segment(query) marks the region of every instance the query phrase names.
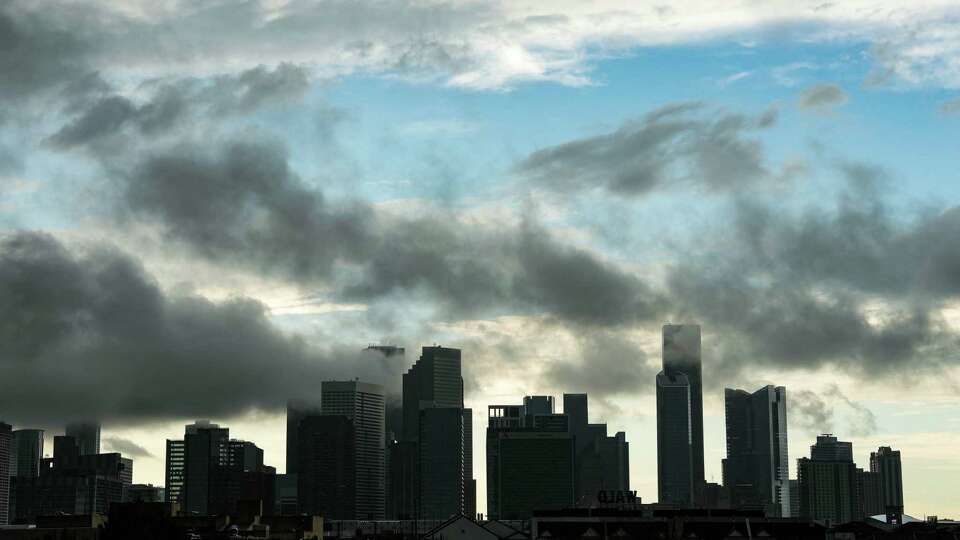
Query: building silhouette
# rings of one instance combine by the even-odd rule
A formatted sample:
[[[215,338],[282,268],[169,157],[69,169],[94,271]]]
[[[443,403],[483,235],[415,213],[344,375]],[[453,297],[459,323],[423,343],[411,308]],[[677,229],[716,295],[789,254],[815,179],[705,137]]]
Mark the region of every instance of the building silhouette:
[[[694,501],[694,470],[693,435],[691,401],[691,387],[687,376],[682,373],[670,374],[663,370],[656,378],[657,428],[658,502],[674,504],[687,507],[692,506]]]
[[[629,491],[629,445],[626,441],[625,432],[618,432],[613,436],[608,436],[607,424],[589,424],[588,403],[587,394],[563,394],[563,415],[545,415],[535,418],[535,427],[551,427],[550,431],[559,431],[561,424],[555,419],[562,418],[567,423],[569,431],[575,439],[575,500],[577,506],[589,506],[597,501],[600,491]]]
[[[399,440],[390,446],[390,499],[391,518],[406,517],[447,517],[452,513],[475,512],[476,493],[467,493],[477,485],[472,477],[473,466],[472,432],[467,434],[464,428],[472,429],[472,410],[464,408],[461,369],[461,351],[457,349],[434,346],[423,348],[418,360],[402,377],[402,423]],[[459,494],[452,499],[448,497],[450,486],[447,482],[459,483]],[[454,412],[423,412],[429,409],[450,409]],[[439,484],[422,478],[447,478]],[[447,446],[437,445],[440,440],[453,441]],[[459,467],[459,472],[453,472],[451,467]],[[425,426],[421,426],[422,421],[430,422]]]
[[[44,447],[44,431],[37,429],[22,429],[12,431],[12,436],[10,454],[10,466],[9,475],[21,477],[35,477],[39,476]]]
[[[488,407],[487,448],[487,512],[491,519],[529,519],[533,511],[567,508],[574,505],[576,493],[576,457],[575,436],[570,432],[568,421],[537,421],[557,416],[567,419],[565,415],[553,415],[551,399],[549,409],[542,409],[543,401],[535,400],[528,402],[534,406],[530,415],[523,405],[493,405]]]
[[[308,515],[322,515],[330,519],[356,519],[357,515],[357,463],[355,447],[357,439],[354,422],[345,415],[310,415],[301,419],[298,425],[297,476],[297,501],[300,513]]]
[[[723,484],[728,493],[735,508],[761,507],[770,517],[789,517],[791,511],[787,438],[786,388],[768,385],[752,393],[741,390],[725,389],[726,457],[723,461]]]
[[[384,465],[385,467],[384,446],[385,399],[382,386],[358,381],[324,381],[321,386],[321,411],[323,416],[343,416],[353,423],[355,463],[355,515],[357,519],[379,520],[385,517],[384,499],[385,493]]]
[[[667,324],[662,327],[662,369],[668,376],[673,377],[681,373],[686,375],[690,388],[691,473],[694,491],[694,498],[705,480],[704,469],[702,376],[701,345],[701,329],[699,325],[691,324]]]
[[[88,421],[86,422],[78,422],[67,424],[65,430],[65,436],[72,437],[76,440],[80,455],[100,454],[100,437],[101,427],[99,423]]]
[[[856,477],[856,489],[857,509],[855,515],[856,519],[864,519],[868,517],[885,514],[885,506],[882,504],[880,482],[880,475],[876,473],[857,468],[855,473]]]
[[[296,474],[298,465],[298,426],[300,421],[305,417],[309,415],[317,415],[321,413],[319,400],[314,401],[302,400],[289,400],[287,404],[286,415],[286,474]]]
[[[810,519],[827,520],[835,524],[846,523],[859,518],[856,467],[852,458],[852,443],[839,441],[834,436],[828,434],[817,437],[817,441],[811,448],[811,457],[798,459],[797,469],[800,504],[800,517]]]
[[[184,440],[170,440],[166,440],[165,465],[165,501],[171,503],[183,504],[183,492],[185,477],[185,444]]]
[[[900,451],[894,450],[890,447],[879,447],[877,451],[870,453],[870,471],[878,475],[880,505],[883,509],[882,513],[887,513],[889,509],[902,514],[904,505],[903,496],[902,471],[900,455]]]
[[[9,523],[9,517],[8,512],[9,506],[11,449],[12,445],[12,426],[0,421],[0,525],[5,525]]]

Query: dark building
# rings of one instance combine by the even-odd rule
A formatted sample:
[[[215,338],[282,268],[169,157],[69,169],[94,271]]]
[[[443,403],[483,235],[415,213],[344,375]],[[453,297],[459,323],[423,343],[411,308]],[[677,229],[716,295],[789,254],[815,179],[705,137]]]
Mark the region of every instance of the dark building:
[[[8,508],[9,510],[10,474],[10,469],[12,438],[12,426],[6,423],[0,422],[0,525],[5,525],[9,523]]]
[[[303,417],[298,424],[297,498],[301,513],[309,515],[322,515],[329,519],[356,519],[356,467],[357,463],[355,451],[356,437],[353,421],[345,416],[333,416],[318,415]]]
[[[418,465],[418,444],[414,441],[400,441],[391,442],[388,450],[389,472],[390,476],[389,489],[387,496],[387,515],[389,519],[415,519],[417,514],[417,493],[419,488],[417,475]]]
[[[321,392],[321,410],[323,416],[342,416],[347,418],[353,423],[355,467],[355,519],[382,520],[385,515],[384,501],[385,491],[384,425],[385,419],[385,400],[383,388],[379,385],[355,381],[323,381]]]
[[[738,508],[762,508],[769,517],[790,517],[789,467],[787,439],[786,391],[784,387],[766,386],[752,393],[741,390],[725,389],[726,448],[727,457],[723,461],[723,483],[731,498],[731,504]]]
[[[252,443],[229,439],[229,430],[203,420],[186,426],[184,439],[180,441],[167,440],[166,473],[168,502],[179,502],[184,515],[209,515],[235,512],[239,501],[260,500],[268,514],[272,512],[274,505],[274,468],[263,465],[263,452]]]
[[[21,477],[35,477],[39,476],[41,462],[43,458],[44,442],[44,431],[37,429],[22,429],[12,431],[9,475]]]
[[[298,462],[297,454],[298,448],[298,425],[301,419],[310,415],[317,415],[321,414],[320,406],[319,402],[311,402],[303,400],[291,400],[287,402],[286,431],[286,474],[296,474]]]
[[[576,477],[575,481],[577,506],[589,506],[595,503],[601,491],[629,491],[629,446],[625,438],[625,433],[619,432],[612,436],[608,436],[606,424],[592,424],[588,422],[588,399],[586,394],[563,394],[564,411],[562,415],[542,415],[534,417],[534,427],[546,429],[550,431],[568,431],[574,436],[576,453],[575,457],[576,469]]]
[[[487,511],[491,519],[528,519],[534,510],[568,508],[576,503],[576,440],[570,429],[569,419],[564,415],[554,415],[551,401],[545,409],[543,401],[525,399],[525,403],[532,404],[533,410],[528,412],[524,406],[514,405],[488,407],[487,450]],[[565,421],[545,420],[563,416]]]
[[[465,512],[464,443],[463,409],[448,407],[422,408],[419,418],[420,435],[418,439],[418,469],[420,473],[418,479],[419,508],[417,514],[422,519],[445,519]]]
[[[880,483],[880,475],[876,473],[857,468],[856,471],[856,488],[857,506],[856,519],[865,519],[869,517],[885,514],[886,509],[882,503]]]
[[[162,503],[165,502],[165,489],[161,486],[155,486],[151,484],[132,484],[125,489],[123,498],[124,502]]]
[[[66,425],[65,435],[75,439],[81,455],[100,454],[100,436],[101,428],[98,422],[77,422]]]
[[[847,523],[860,517],[858,508],[856,467],[852,459],[852,443],[839,441],[833,435],[822,435],[817,437],[817,442],[811,448],[811,458],[799,458],[797,467],[800,507],[800,517],[809,519],[826,520],[833,524]]]
[[[42,460],[39,477],[14,477],[11,489],[12,497],[11,514],[15,523],[36,523],[37,516],[60,514],[77,514],[106,513],[110,504],[121,502],[125,491],[132,483],[133,462],[117,453],[81,455],[75,438],[67,436],[56,436],[54,440],[54,458]]]
[[[472,476],[472,434],[464,433],[464,426],[472,427],[472,412],[463,407],[463,381],[461,375],[461,350],[435,346],[423,348],[420,358],[403,376],[402,419],[400,442],[413,443],[417,455],[413,469],[391,470],[390,497],[401,497],[390,501],[387,505],[397,513],[389,517],[395,518],[410,511],[417,516],[450,517],[442,513],[450,511],[456,514],[470,510],[469,506],[477,495],[467,492],[476,485]],[[393,449],[397,454],[390,462],[409,463],[409,457],[403,454],[411,450],[411,445],[396,445]],[[412,494],[409,486],[394,484],[405,477],[414,479],[416,488],[411,502],[403,496]],[[454,412],[424,413],[428,409],[449,409],[458,411],[459,420],[453,420]],[[456,446],[439,446],[436,441],[460,439]],[[447,495],[451,485],[459,485],[459,493],[451,499]],[[425,428],[419,424],[423,419],[432,422]],[[444,479],[437,483],[422,478]],[[460,467],[459,471],[453,471],[450,467]]]
[[[904,505],[903,496],[902,471],[900,455],[900,451],[887,447],[879,447],[876,452],[871,452],[870,459],[870,471],[878,475],[880,501],[885,513],[889,507],[902,514]]]
[[[691,418],[691,387],[687,376],[682,373],[669,374],[665,371],[658,374],[656,381],[657,423],[658,502],[691,507],[694,501],[694,467],[693,438]]]
[[[662,370],[668,377],[673,378],[680,374],[685,375],[689,384],[690,433],[691,449],[691,474],[695,499],[696,493],[705,481],[704,467],[703,417],[701,348],[701,329],[699,325],[689,324],[667,324],[662,327]]]

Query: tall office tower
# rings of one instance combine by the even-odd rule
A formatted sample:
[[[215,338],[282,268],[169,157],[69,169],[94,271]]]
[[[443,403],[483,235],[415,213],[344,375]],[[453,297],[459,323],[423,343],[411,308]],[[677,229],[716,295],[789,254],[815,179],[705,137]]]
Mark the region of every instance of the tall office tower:
[[[463,409],[450,407],[434,407],[421,409],[419,418],[420,435],[418,439],[418,493],[419,505],[418,514],[421,519],[445,519],[465,512],[464,443]]]
[[[12,426],[6,423],[0,422],[0,525],[6,525],[10,522],[8,514],[10,497],[10,469],[12,438]]]
[[[856,489],[857,511],[855,517],[859,520],[865,519],[872,516],[885,515],[886,509],[882,503],[880,483],[880,474],[857,468],[855,472],[856,478]]]
[[[544,510],[568,508],[574,505],[576,493],[575,440],[565,423],[546,422],[537,427],[524,423],[528,417],[523,406],[488,406],[487,448],[487,511],[491,519],[529,519],[533,510]]]
[[[688,377],[682,373],[669,374],[665,371],[658,374],[656,379],[657,423],[658,497],[658,502],[675,504],[688,507],[694,503],[694,463],[693,432],[691,416],[691,387]]]
[[[353,421],[345,415],[311,415],[302,419],[298,425],[297,499],[300,513],[311,515],[321,515],[328,519],[352,520],[357,518],[357,457],[355,446],[358,439]]]
[[[44,431],[36,429],[13,430],[10,461],[10,476],[27,477],[38,477],[40,472],[40,463],[43,458],[44,442]]]
[[[464,408],[462,412],[463,420],[463,447],[464,451],[463,466],[464,488],[464,515],[475,519],[477,513],[476,508],[476,481],[473,472],[473,420],[472,416],[473,412],[471,408]]]
[[[799,481],[796,479],[789,479],[790,499],[791,504],[789,517],[796,518],[800,517],[800,506],[799,485]]]
[[[228,467],[233,470],[242,471],[257,471],[264,467],[264,453],[254,442],[232,439],[228,441]]]
[[[464,478],[464,470],[472,470],[472,464],[466,467],[465,460],[472,460],[472,449],[464,448],[463,425],[463,381],[461,375],[461,350],[434,346],[423,348],[420,358],[403,376],[403,394],[402,401],[403,415],[401,441],[415,442],[418,455],[416,462],[416,470],[412,471],[417,487],[413,504],[417,515],[424,516],[424,512],[439,513],[452,505],[460,507],[455,512],[463,512],[467,486],[472,485],[471,479]],[[450,473],[451,481],[459,482],[461,492],[453,501],[444,501],[441,506],[431,505],[423,501],[441,501],[446,490],[442,485],[421,480],[421,476],[431,478],[438,478],[448,474],[439,472],[446,469],[450,463],[460,463],[461,469],[458,473]],[[459,436],[461,441],[458,446],[442,448],[432,444],[429,448],[424,446],[421,435],[433,441],[446,437]],[[422,418],[430,418],[435,423],[433,429],[456,429],[455,434],[435,433],[422,429],[420,422]],[[455,423],[444,413],[430,413],[425,416],[421,413],[428,409],[455,409],[459,411],[459,420]],[[399,486],[391,486],[391,493],[405,493],[405,489]],[[400,502],[394,501],[390,507],[397,507]],[[435,452],[442,452],[444,456],[435,456]]]
[[[356,475],[355,506],[357,519],[383,520],[385,516],[384,437],[385,403],[383,386],[355,381],[324,381],[321,386],[321,410],[323,416],[344,416],[353,422],[355,438]]]
[[[184,484],[182,492],[182,510],[188,514],[206,515],[210,513],[210,500],[216,497],[216,481],[215,477],[217,468],[226,464],[229,458],[228,442],[229,438],[229,429],[204,421],[199,421],[194,424],[186,426],[184,440]]]
[[[607,490],[625,491],[629,489],[629,446],[625,438],[625,433],[619,432],[612,436],[608,436],[606,424],[592,424],[588,422],[588,402],[586,394],[564,394],[564,410],[562,415],[534,416],[534,427],[546,427],[549,423],[551,431],[569,431],[575,438],[576,504],[588,506],[596,501],[600,491]],[[560,418],[567,423],[567,427],[563,428]]]
[[[663,325],[662,334],[663,343],[662,348],[663,371],[672,378],[679,373],[686,375],[690,389],[690,407],[692,478],[695,494],[705,482],[704,467],[703,418],[701,349],[701,329],[699,325],[688,324],[674,325]]]
[[[885,513],[889,507],[893,512],[902,514],[904,505],[903,498],[902,473],[900,451],[894,450],[890,447],[879,447],[876,452],[871,452],[870,459],[870,471],[879,474],[880,501]]]
[[[166,442],[165,475],[165,491],[166,502],[183,504],[183,490],[185,478],[185,447],[184,440],[168,440]]]
[[[312,402],[304,400],[291,400],[287,402],[286,434],[286,474],[296,474],[298,459],[297,455],[298,447],[298,423],[305,417],[311,415],[317,415],[321,414],[319,402]]]
[[[822,435],[817,437],[817,443],[811,447],[811,458],[799,458],[797,468],[800,502],[800,517],[821,520],[829,520],[835,524],[846,523],[858,518],[856,467],[852,459],[852,444],[848,442],[841,442],[831,435]]]
[[[75,438],[77,443],[80,455],[100,454],[100,434],[101,428],[98,422],[79,422],[66,425],[65,436],[70,436]]]
[[[419,487],[417,474],[418,466],[418,444],[414,441],[401,441],[392,441],[389,447],[389,465],[388,469],[390,476],[389,489],[387,499],[387,518],[392,520],[397,519],[404,520],[415,519],[418,509],[418,491]]]
[[[769,385],[751,393],[741,390],[725,389],[726,447],[727,457],[723,461],[723,482],[731,497],[731,501],[735,507],[763,507],[768,516],[785,517],[790,515],[789,469],[787,439],[786,388]]]

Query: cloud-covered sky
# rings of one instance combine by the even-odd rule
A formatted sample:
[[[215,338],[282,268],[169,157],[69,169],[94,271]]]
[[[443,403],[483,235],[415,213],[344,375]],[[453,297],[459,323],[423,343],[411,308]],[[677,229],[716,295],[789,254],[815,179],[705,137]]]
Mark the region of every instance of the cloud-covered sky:
[[[439,343],[463,348],[468,404],[474,406],[476,455],[482,455],[485,405],[518,401],[527,394],[589,391],[593,418],[628,433],[633,484],[648,501],[656,497],[652,388],[659,361],[659,327],[669,321],[703,325],[708,476],[718,477],[723,448],[722,388],[787,385],[792,459],[803,456],[816,433],[830,431],[854,442],[859,463],[880,443],[903,450],[908,513],[949,514],[960,502],[947,487],[960,481],[960,459],[942,449],[960,444],[960,181],[960,11],[954,2],[687,2],[677,5],[636,2],[308,2],[299,0],[71,2],[13,0],[0,6],[0,411],[8,422],[57,430],[68,420],[101,418],[107,446],[136,458],[137,481],[163,483],[163,437],[177,437],[188,420],[211,417],[265,448],[268,463],[283,468],[283,403],[316,395],[322,379],[357,377],[383,383],[393,395],[420,345]],[[407,346],[405,360],[361,351],[372,342]],[[476,460],[482,508],[484,460]]]

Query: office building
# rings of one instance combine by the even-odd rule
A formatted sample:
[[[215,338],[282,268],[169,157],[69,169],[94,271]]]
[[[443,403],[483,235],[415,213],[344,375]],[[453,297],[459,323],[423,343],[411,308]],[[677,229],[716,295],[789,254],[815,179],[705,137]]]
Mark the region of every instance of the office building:
[[[475,518],[477,513],[476,504],[476,482],[473,471],[473,412],[471,408],[465,408],[462,410],[463,422],[463,466],[464,488],[464,515]]]
[[[770,385],[751,393],[741,390],[725,389],[726,448],[727,457],[723,461],[723,483],[735,508],[763,508],[768,517],[790,517],[789,468],[787,438],[786,389]]]
[[[183,440],[170,440],[166,440],[165,467],[165,492],[166,502],[183,504],[183,491],[185,475],[185,445]]]
[[[106,513],[112,503],[122,502],[125,491],[132,485],[133,461],[116,453],[81,455],[76,439],[69,436],[56,436],[54,440],[54,457],[42,459],[39,477],[12,477],[11,491],[12,495],[11,516],[17,523],[35,523],[37,516],[60,514],[75,514]]]
[[[412,470],[391,471],[391,479],[413,478],[416,488],[412,493],[408,486],[391,485],[391,497],[401,497],[389,502],[390,509],[403,513],[412,508],[414,514],[422,517],[428,515],[446,518],[451,514],[439,515],[449,511],[459,513],[469,510],[468,505],[475,496],[468,493],[475,484],[472,474],[472,433],[464,434],[464,425],[472,425],[472,418],[463,405],[463,381],[461,375],[461,351],[457,349],[433,346],[423,348],[420,358],[403,376],[402,423],[400,441],[415,445],[396,445],[394,449],[398,454],[390,462],[410,464],[410,455],[403,455],[414,449],[417,454]],[[458,411],[459,420],[453,420],[454,412],[440,413],[422,413],[428,409],[449,409]],[[436,441],[458,439],[456,446],[439,446]],[[459,485],[459,493],[451,499],[447,495],[451,485]],[[425,428],[420,425],[424,418],[432,423]],[[446,479],[440,482],[427,481],[422,478]],[[410,501],[404,497],[411,494],[415,500]],[[460,471],[450,470],[459,465]]]
[[[795,518],[800,518],[800,506],[799,485],[799,481],[796,479],[789,479],[790,501],[790,517]]]
[[[445,407],[432,407],[420,410],[419,421],[420,435],[418,439],[418,493],[419,505],[418,514],[421,519],[444,519],[463,513],[465,509],[464,444],[463,408]]]
[[[356,519],[376,520],[385,518],[384,498],[385,494],[385,482],[384,469],[385,465],[384,446],[385,399],[383,388],[379,385],[354,381],[323,381],[321,389],[321,410],[323,416],[342,416],[352,420],[355,439],[354,447],[356,463],[354,470],[356,475],[355,488],[356,505]]]
[[[546,422],[537,427],[526,423],[538,416],[526,413],[524,406],[514,405],[488,406],[487,451],[487,511],[490,519],[529,519],[533,511],[569,508],[576,503],[576,449],[574,436],[570,433],[568,423]],[[551,408],[548,414],[539,417],[548,416],[553,412]],[[559,425],[560,429],[552,430]]]
[[[575,457],[576,471],[576,506],[589,506],[598,502],[598,496],[601,491],[629,491],[629,448],[624,432],[618,432],[613,436],[608,436],[606,424],[589,424],[588,403],[587,394],[563,394],[564,411],[562,415],[542,415],[534,417],[534,427],[546,429],[550,431],[568,431],[574,436],[576,453]]]
[[[0,525],[5,525],[9,523],[8,511],[9,507],[10,483],[10,469],[12,438],[12,426],[6,423],[0,422]]]
[[[811,448],[811,458],[799,458],[797,468],[800,502],[800,517],[810,519],[827,520],[835,524],[846,523],[859,518],[857,490],[856,467],[852,459],[852,443],[839,441],[833,436],[828,434],[817,437],[817,442]]]
[[[166,499],[165,488],[161,486],[155,486],[151,484],[132,484],[126,488],[123,496],[124,502],[163,503]]]
[[[302,514],[323,516],[328,519],[356,519],[358,498],[356,493],[357,477],[356,469],[358,461],[355,450],[357,439],[353,420],[343,415],[315,415],[302,418],[298,425],[297,501]]]
[[[218,468],[227,464],[229,454],[227,445],[229,438],[229,429],[203,421],[199,421],[194,424],[186,426],[184,440],[184,484],[181,497],[183,511],[188,515],[207,515],[211,513],[210,502],[216,495],[216,481],[214,477]]]
[[[880,503],[886,512],[888,508],[896,512],[902,513],[904,504],[903,497],[902,470],[901,466],[900,451],[894,450],[890,447],[879,447],[876,452],[871,452],[870,459],[870,471],[878,475],[880,495]]]
[[[657,431],[658,494],[658,502],[674,504],[687,507],[692,506],[694,501],[694,462],[693,431],[691,416],[691,387],[687,376],[682,373],[668,373],[664,370],[656,377]]]
[[[12,432],[9,476],[34,477],[39,476],[44,447],[44,431],[37,429],[20,429]]]
[[[76,440],[80,455],[100,454],[100,434],[101,428],[98,422],[77,422],[66,425],[65,436],[72,437]]]
[[[885,515],[886,509],[882,503],[881,495],[880,474],[857,468],[855,472],[857,509],[855,519],[861,520],[872,516]]]
[[[388,450],[389,456],[389,465],[388,469],[390,477],[389,488],[387,499],[387,519],[411,520],[416,518],[418,509],[418,495],[419,486],[417,473],[419,456],[417,442],[411,441],[396,440],[391,442]]]
[[[691,457],[691,475],[695,493],[705,481],[704,466],[703,415],[701,351],[701,329],[699,325],[687,324],[674,325],[668,324],[662,327],[662,368],[664,373],[671,378],[684,373],[689,384]]]
[[[307,416],[320,414],[320,405],[319,401],[313,402],[305,400],[291,400],[287,402],[286,421],[286,474],[297,474],[298,425],[301,419]]]

